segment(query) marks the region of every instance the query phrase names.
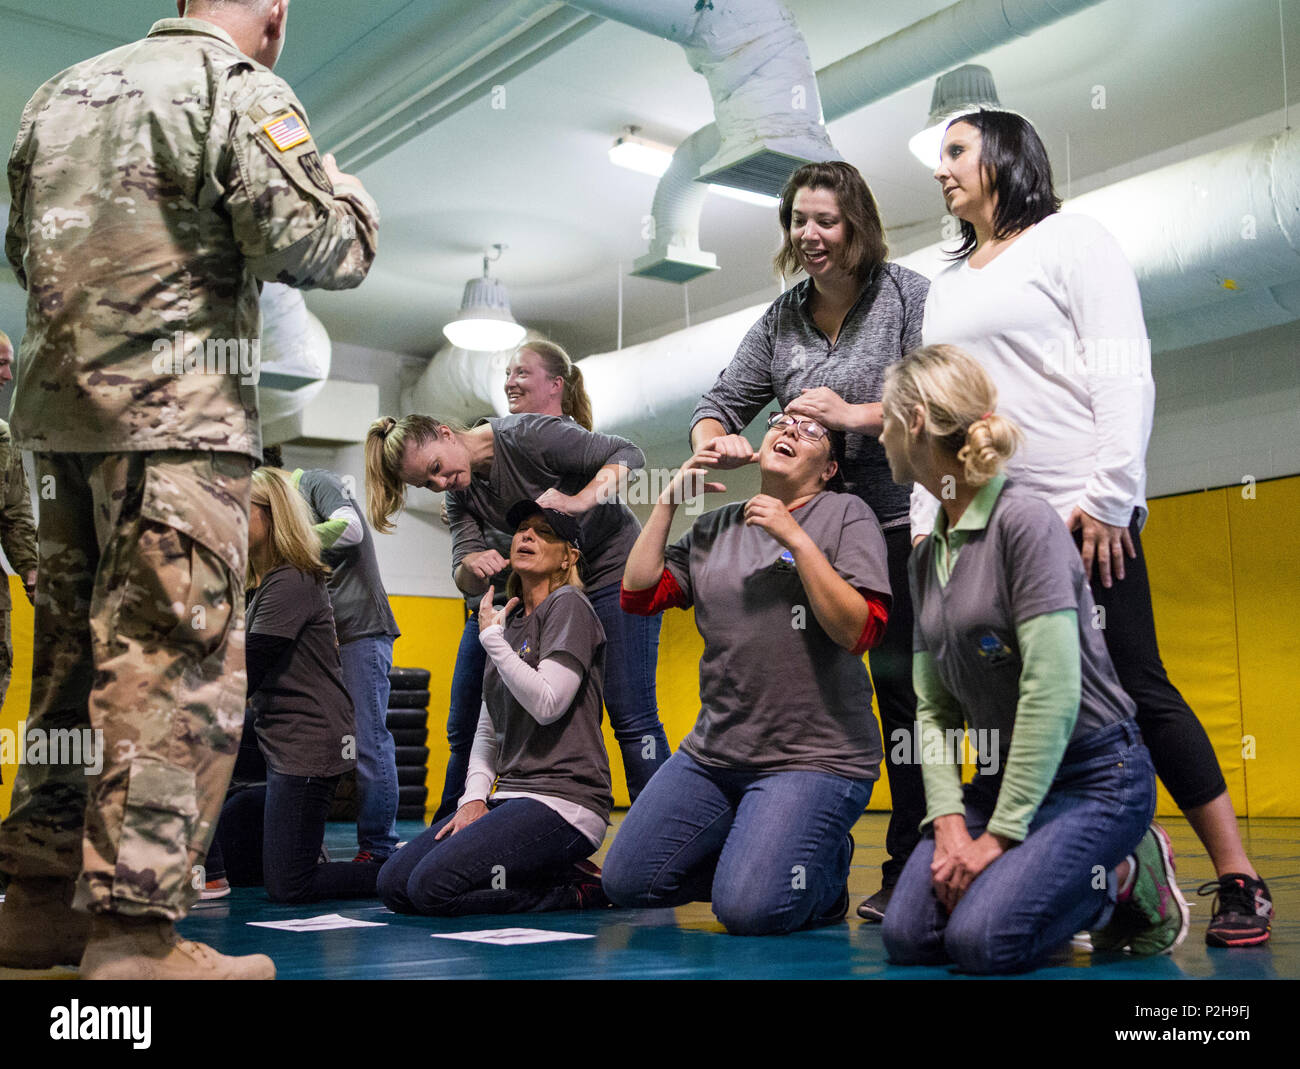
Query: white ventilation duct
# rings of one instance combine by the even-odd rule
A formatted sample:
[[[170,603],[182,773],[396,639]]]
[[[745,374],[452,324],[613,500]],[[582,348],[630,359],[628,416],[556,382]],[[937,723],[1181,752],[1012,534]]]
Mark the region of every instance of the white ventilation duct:
[[[929,77],[938,75],[996,47],[1100,2],[1096,0],[963,0],[835,62],[814,75],[826,123],[832,122]],[[717,263],[713,254],[699,250],[699,232],[706,191],[693,188],[705,180],[701,158],[719,136],[712,123],[691,135],[678,149],[671,166],[660,179],[652,208],[655,230],[650,252],[637,260],[633,273],[681,283],[702,272],[689,270],[689,263]],[[682,268],[674,271],[671,256],[663,257],[667,245],[689,251]],[[640,265],[662,258],[670,260],[662,271],[642,270]]]
[[[302,411],[321,390],[330,370],[332,353],[331,341],[323,325],[306,307],[303,296],[299,291],[278,283],[266,283],[261,294],[262,327],[261,344],[261,371],[259,379],[259,413],[264,427]]]
[[[1178,349],[1300,319],[1300,135],[1299,131],[1250,141],[1138,176],[1070,200],[1064,210],[1093,216],[1116,236],[1136,271],[1154,351]],[[627,436],[649,450],[669,442],[679,455],[695,404],[724,368],[747,331],[768,307],[766,302],[620,351],[589,356],[581,364],[599,430]],[[459,359],[443,366],[439,354],[417,386],[403,397],[404,410],[470,418],[502,409],[500,369]],[[939,244],[901,258],[898,262],[931,276],[946,263]]]
[[[676,173],[669,196],[681,204],[665,205],[662,219],[694,217],[695,229],[677,232],[669,221],[662,224],[658,196],[655,210],[656,228],[649,253],[637,260],[633,274],[681,282],[717,267],[711,255],[699,255],[698,220],[708,182],[776,195],[790,174],[805,161],[839,159],[821,121],[821,103],[807,47],[790,13],[779,0],[663,0],[651,5],[642,0],[569,0],[572,6],[682,44],[691,67],[708,79],[717,118],[710,135],[702,131],[690,140],[686,156],[680,146],[672,168]]]

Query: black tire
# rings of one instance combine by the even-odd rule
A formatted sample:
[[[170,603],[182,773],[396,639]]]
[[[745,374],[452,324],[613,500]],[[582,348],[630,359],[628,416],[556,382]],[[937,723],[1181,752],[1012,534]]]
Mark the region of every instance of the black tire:
[[[406,728],[393,730],[392,734],[396,747],[424,747],[428,738],[428,728]]]
[[[414,766],[405,766],[397,769],[397,781],[400,786],[417,786],[426,784],[427,769]]]
[[[395,755],[397,767],[413,767],[427,768],[429,753],[428,747],[423,746],[415,747],[397,746]]]
[[[428,718],[428,711],[423,709],[390,709],[386,716],[386,725],[392,731],[407,729],[422,729],[427,728]]]
[[[422,786],[405,786],[399,787],[399,807],[419,805],[422,809],[428,797],[427,787]]]
[[[403,821],[424,821],[426,817],[425,807],[422,805],[405,806],[399,805],[396,814],[396,819]]]
[[[427,690],[395,690],[390,693],[388,704],[389,710],[415,708],[420,710],[428,707],[431,693]]]
[[[388,674],[391,690],[410,690],[427,689],[431,676],[430,670],[420,668],[415,668],[393,667]]]

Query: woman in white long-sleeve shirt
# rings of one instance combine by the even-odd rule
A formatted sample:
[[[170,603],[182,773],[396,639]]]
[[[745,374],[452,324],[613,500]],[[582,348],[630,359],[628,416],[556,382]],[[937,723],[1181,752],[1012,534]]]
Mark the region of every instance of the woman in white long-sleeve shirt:
[[[378,889],[385,903],[396,912],[443,916],[606,907],[597,868],[580,864],[602,844],[612,802],[608,761],[600,729],[605,634],[577,579],[580,536],[573,519],[525,500],[511,507],[506,521],[515,529],[509,559],[518,593],[501,609],[493,608],[490,591],[480,607],[480,640],[489,657],[483,685],[484,701],[460,807],[395,854],[380,871]]]
[[[951,121],[934,176],[941,184],[948,210],[961,221],[962,241],[954,263],[932,280],[923,323],[923,343],[959,345],[977,358],[995,382],[1002,410],[1022,428],[1025,446],[1008,464],[1008,473],[1020,487],[1047,499],[1075,534],[1112,661],[1125,691],[1136,701],[1138,723],[1158,774],[1204,843],[1219,877],[1201,891],[1219,895],[1206,938],[1211,946],[1255,946],[1268,940],[1271,898],[1244,850],[1226,785],[1206,732],[1165,673],[1157,645],[1149,586],[1139,533],[1145,520],[1145,454],[1153,420],[1154,396],[1149,347],[1135,275],[1114,237],[1091,218],[1059,212],[1046,151],[1031,123],[1015,113],[983,108]],[[938,502],[918,487],[913,499],[913,539],[930,532]]]

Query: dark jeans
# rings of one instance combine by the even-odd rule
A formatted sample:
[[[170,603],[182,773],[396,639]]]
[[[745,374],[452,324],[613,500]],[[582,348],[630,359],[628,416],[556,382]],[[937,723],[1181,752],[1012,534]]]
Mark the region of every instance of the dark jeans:
[[[374,897],[380,864],[344,862],[318,864],[327,816],[339,777],[303,777],[283,775],[267,768],[266,783],[240,790],[227,797],[207,860],[207,879],[215,879],[224,874],[234,886],[265,886],[269,897],[276,902],[305,902],[341,898]]]
[[[437,916],[539,912],[581,908],[577,891],[570,878],[572,865],[595,852],[586,837],[547,806],[530,798],[489,801],[489,813],[461,830],[438,841],[437,834],[452,818],[437,822],[386,861],[379,875],[378,892],[385,903],[393,912]]]
[[[1102,586],[1095,564],[1091,588],[1095,603],[1105,611],[1103,634],[1119,680],[1137,707],[1137,721],[1157,774],[1179,807],[1184,811],[1209,803],[1227,790],[1215,751],[1204,728],[1166,674],[1158,648],[1149,582],[1135,510],[1129,531],[1137,554],[1136,559],[1124,559],[1125,579],[1113,581],[1109,589]],[[1081,533],[1075,532],[1076,544],[1081,542]]]
[[[908,575],[908,559],[911,553],[910,530],[907,524],[884,531],[892,599],[886,634],[881,644],[869,653],[869,663],[881,719],[888,780],[891,797],[891,814],[886,834],[887,857],[882,866],[882,884],[887,888],[894,886],[921,835],[919,826],[926,812],[924,789],[920,766],[910,760],[917,700],[912,683],[913,612]],[[902,760],[894,760],[897,752]],[[906,739],[906,746],[897,745]]]
[[[1103,926],[1114,902],[1114,868],[1137,846],[1155,811],[1155,783],[1149,756],[1132,721],[1125,720],[1071,744],[1023,842],[1011,847],[980,873],[949,916],[934,894],[931,871],[935,845],[932,833],[927,834],[909,860],[885,913],[882,935],[891,962],[902,965],[954,963],[966,972],[985,974],[1021,972],[1039,965],[1078,930]],[[982,834],[994,810],[1002,777],[979,775],[964,789],[966,827],[973,838]]]

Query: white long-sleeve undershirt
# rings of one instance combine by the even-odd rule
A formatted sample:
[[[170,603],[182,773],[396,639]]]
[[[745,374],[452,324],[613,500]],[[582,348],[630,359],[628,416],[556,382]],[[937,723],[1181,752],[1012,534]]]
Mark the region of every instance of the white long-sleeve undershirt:
[[[480,641],[510,692],[529,715],[542,725],[553,723],[566,713],[575,699],[582,680],[582,673],[557,658],[544,658],[535,669],[525,663],[508,644],[501,624],[480,631]],[[486,802],[496,779],[499,744],[486,703],[482,706],[467,770],[465,789],[458,803],[461,807],[472,801]],[[573,802],[548,795],[511,791],[496,793],[498,798],[530,798],[547,806],[576,828],[596,846],[602,841],[607,822],[597,814]]]

